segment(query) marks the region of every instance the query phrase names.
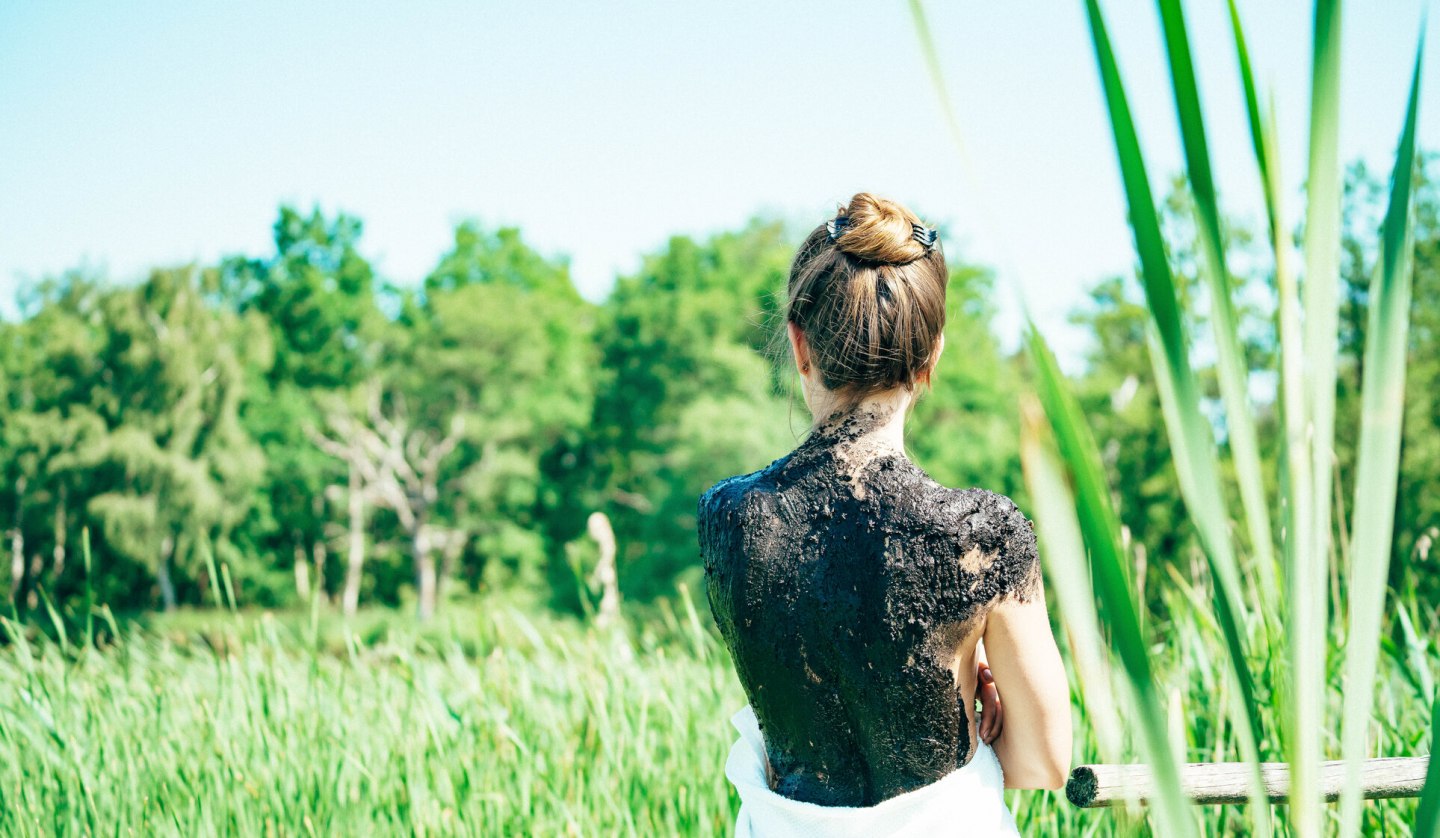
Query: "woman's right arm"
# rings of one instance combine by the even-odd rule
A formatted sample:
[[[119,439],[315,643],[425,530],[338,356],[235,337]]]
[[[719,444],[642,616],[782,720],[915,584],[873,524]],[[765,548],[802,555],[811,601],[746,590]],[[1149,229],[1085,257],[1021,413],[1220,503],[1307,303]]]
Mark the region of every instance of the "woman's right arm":
[[[1031,789],[1059,789],[1068,777],[1072,747],[1072,729],[1068,682],[1052,632],[1038,573],[1033,592],[1023,598],[1010,596],[997,603],[988,614],[983,639],[989,663],[1004,710],[1004,725],[993,745],[1001,762],[1006,788]]]

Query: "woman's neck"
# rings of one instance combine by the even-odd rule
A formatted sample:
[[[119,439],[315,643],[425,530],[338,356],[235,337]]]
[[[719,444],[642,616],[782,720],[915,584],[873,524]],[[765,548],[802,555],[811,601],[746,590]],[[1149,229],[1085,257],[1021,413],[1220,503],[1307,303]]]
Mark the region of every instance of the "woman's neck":
[[[816,415],[824,417],[816,420],[811,429],[810,439],[817,442],[827,441],[842,445],[853,451],[864,450],[872,454],[889,453],[904,454],[904,424],[913,395],[903,387],[866,397],[852,407],[833,402],[816,411]]]

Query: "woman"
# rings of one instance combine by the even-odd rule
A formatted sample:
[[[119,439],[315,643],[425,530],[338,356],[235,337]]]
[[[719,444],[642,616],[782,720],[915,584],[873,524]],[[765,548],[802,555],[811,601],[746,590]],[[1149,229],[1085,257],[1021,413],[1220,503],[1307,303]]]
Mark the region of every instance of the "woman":
[[[1057,788],[1064,783],[1071,747],[1068,687],[1046,613],[1032,527],[1008,498],[980,489],[951,490],[934,483],[903,451],[904,422],[921,386],[929,386],[942,353],[947,269],[934,232],[898,203],[862,193],[805,239],[790,270],[786,316],[790,345],[814,425],[800,447],[759,472],[727,479],[708,490],[699,503],[699,532],[711,606],[750,703],[733,721],[741,733],[726,768],[742,799],[736,835],[1014,835],[1016,829],[1002,797],[1002,788]],[[984,705],[977,728],[976,699]]]

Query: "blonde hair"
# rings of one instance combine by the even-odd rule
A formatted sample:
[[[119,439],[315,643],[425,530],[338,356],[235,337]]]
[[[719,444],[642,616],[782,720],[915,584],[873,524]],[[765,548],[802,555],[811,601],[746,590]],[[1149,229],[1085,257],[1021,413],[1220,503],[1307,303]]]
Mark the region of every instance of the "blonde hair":
[[[856,401],[870,394],[901,386],[911,390],[929,370],[945,321],[945,299],[948,275],[942,251],[920,219],[901,204],[866,193],[859,193],[829,222],[819,225],[805,240],[792,263],[787,290],[786,320],[804,332],[814,362],[826,387]]]

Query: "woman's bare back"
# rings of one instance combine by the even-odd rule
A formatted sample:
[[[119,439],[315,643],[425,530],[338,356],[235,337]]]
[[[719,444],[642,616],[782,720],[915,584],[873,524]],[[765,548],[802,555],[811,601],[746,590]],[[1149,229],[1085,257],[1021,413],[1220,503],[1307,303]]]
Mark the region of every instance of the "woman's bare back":
[[[855,416],[813,433],[798,449],[761,471],[724,480],[706,492],[699,503],[699,535],[712,609],[766,738],[772,788],[790,798],[825,805],[868,806],[935,781],[968,762],[973,753],[974,650],[990,606],[1008,597],[1027,598],[1039,590],[1039,572],[1031,526],[1010,500],[988,491],[944,489],[898,452],[867,450],[862,442],[865,420]]]

